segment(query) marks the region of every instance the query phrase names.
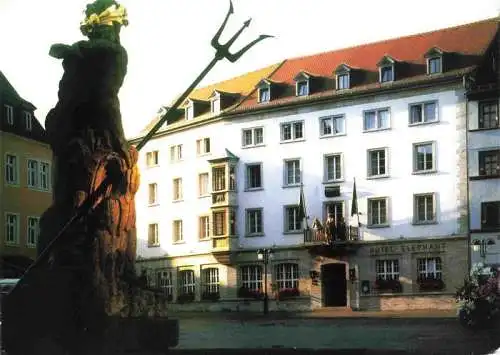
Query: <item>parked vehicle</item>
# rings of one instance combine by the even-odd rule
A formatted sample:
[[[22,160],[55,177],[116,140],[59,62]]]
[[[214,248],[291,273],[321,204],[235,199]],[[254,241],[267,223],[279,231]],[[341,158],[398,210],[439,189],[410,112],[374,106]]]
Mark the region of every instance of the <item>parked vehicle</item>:
[[[8,294],[14,287],[20,279],[0,279],[0,323],[1,325],[2,315],[2,301],[3,295]]]

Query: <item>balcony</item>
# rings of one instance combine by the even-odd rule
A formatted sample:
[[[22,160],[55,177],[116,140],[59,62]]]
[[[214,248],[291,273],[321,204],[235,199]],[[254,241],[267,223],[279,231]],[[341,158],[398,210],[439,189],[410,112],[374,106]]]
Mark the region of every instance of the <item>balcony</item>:
[[[315,254],[328,255],[340,255],[355,251],[359,248],[360,234],[360,229],[356,226],[348,226],[344,234],[337,232],[331,239],[324,229],[311,229],[304,230],[304,244],[309,247],[311,252]]]
[[[226,265],[230,265],[232,262],[231,254],[231,250],[235,241],[237,241],[237,237],[232,237],[225,235],[227,236],[212,236],[212,247],[211,254],[216,258],[219,263]]]

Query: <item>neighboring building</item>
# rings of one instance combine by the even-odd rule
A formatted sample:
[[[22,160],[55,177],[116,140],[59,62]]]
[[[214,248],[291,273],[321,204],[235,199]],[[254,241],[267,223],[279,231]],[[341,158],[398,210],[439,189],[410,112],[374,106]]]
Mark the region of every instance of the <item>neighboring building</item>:
[[[269,290],[272,308],[307,309],[328,306],[342,306],[367,309],[451,308],[454,304],[454,294],[467,272],[469,229],[468,225],[467,142],[466,115],[468,104],[464,83],[482,70],[496,53],[497,20],[493,19],[456,27],[283,61],[275,66],[196,91],[178,112],[178,120],[161,129],[140,153],[142,183],[136,198],[139,268],[148,271],[150,284],[165,289],[175,303],[196,302],[179,306],[184,309],[261,308],[260,302],[247,302],[253,291],[263,290],[264,264],[257,257],[257,249],[273,247],[274,252],[268,270]],[[328,245],[316,219],[324,226],[329,211],[336,221],[336,235],[341,238]],[[306,227],[300,217],[299,199],[302,189],[308,218]],[[352,213],[354,180],[356,188],[358,214]],[[290,298],[287,302],[273,302],[277,293]],[[219,303],[198,302],[220,297]]]
[[[499,43],[500,39],[497,34],[497,41],[484,57],[482,65],[473,76],[468,77],[466,81],[468,104],[468,150],[469,172],[469,204],[471,239],[471,260],[472,264],[479,262],[490,264],[500,264],[500,133],[499,110],[499,85],[500,81],[498,65]]]
[[[39,230],[39,219],[41,215],[51,204],[52,198],[51,168],[52,152],[46,140],[46,132],[34,115],[35,106],[29,102],[21,98],[4,75],[0,71],[0,148],[2,163],[2,172],[0,179],[0,277],[20,277],[36,257],[36,247]]]

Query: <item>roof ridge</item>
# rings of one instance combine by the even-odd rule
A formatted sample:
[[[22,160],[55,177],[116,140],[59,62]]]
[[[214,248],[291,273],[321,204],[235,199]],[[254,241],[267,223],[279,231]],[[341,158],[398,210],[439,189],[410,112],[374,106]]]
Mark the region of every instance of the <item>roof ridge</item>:
[[[315,53],[296,57],[287,58],[286,60],[292,61],[319,56],[325,54],[362,47],[371,46],[401,39],[408,39],[416,37],[425,36],[429,35],[433,33],[454,30],[461,28],[488,22],[496,22],[500,21],[498,16],[494,17],[477,21],[454,26],[441,28],[429,31],[416,33],[404,36],[388,38],[372,42],[365,43],[361,43],[356,45],[344,47],[339,48]]]

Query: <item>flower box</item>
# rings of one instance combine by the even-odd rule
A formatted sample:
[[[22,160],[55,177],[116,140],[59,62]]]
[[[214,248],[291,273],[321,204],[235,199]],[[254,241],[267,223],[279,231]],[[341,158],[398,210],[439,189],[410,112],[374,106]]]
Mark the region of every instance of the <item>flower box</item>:
[[[442,290],[446,287],[445,286],[444,282],[440,279],[435,279],[432,278],[428,279],[422,279],[418,280],[419,288],[420,291],[438,291]]]
[[[245,298],[258,299],[262,299],[264,295],[260,290],[251,290],[245,287],[241,287],[238,290],[238,294],[236,295],[240,298]]]
[[[183,293],[185,294],[180,294],[177,298],[177,302],[181,304],[185,303],[189,303],[194,301],[195,297],[194,293]]]
[[[278,293],[278,300],[281,301],[296,297],[300,295],[298,288],[288,288],[284,289],[281,289]]]
[[[219,300],[220,298],[220,293],[218,292],[204,292],[202,295],[202,300],[212,301],[215,302]]]
[[[402,286],[400,281],[398,280],[387,280],[377,279],[374,284],[374,289],[380,292],[385,292],[383,291],[397,293],[402,292]]]

